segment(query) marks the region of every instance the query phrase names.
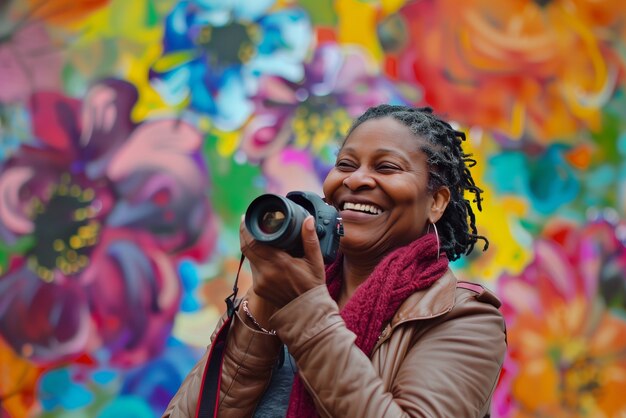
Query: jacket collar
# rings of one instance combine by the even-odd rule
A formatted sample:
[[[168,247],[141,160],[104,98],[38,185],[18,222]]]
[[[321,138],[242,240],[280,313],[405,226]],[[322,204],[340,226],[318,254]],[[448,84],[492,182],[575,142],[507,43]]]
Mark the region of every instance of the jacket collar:
[[[408,320],[423,319],[430,318],[442,315],[450,311],[454,307],[457,282],[457,278],[449,268],[443,276],[428,288],[415,292],[404,301],[392,319],[390,325],[393,327]]]

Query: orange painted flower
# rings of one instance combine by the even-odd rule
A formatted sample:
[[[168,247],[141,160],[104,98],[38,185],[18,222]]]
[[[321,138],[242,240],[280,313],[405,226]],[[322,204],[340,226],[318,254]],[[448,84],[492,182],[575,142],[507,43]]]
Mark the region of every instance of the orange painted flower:
[[[381,40],[395,64],[397,79],[423,85],[425,102],[461,123],[495,129],[515,139],[528,136],[543,142],[575,133],[580,128],[597,129],[601,122],[600,111],[614,90],[625,63],[617,57],[618,46],[624,44],[623,22],[626,17],[626,11],[621,0],[596,1],[592,0],[508,0],[497,2],[486,0],[457,1],[453,0],[425,0],[408,3],[394,18],[388,19],[380,33],[404,33],[405,39]],[[402,31],[392,29],[402,27]]]
[[[617,237],[625,225],[615,226],[605,222],[596,222],[577,231],[569,226],[555,228],[551,239],[536,241],[535,259],[519,277],[505,276],[500,279],[500,295],[504,302],[503,309],[507,322],[509,350],[502,380],[494,398],[494,415],[504,417],[552,417],[619,417],[626,413],[626,399],[623,395],[623,389],[626,385],[626,252],[626,246]]]

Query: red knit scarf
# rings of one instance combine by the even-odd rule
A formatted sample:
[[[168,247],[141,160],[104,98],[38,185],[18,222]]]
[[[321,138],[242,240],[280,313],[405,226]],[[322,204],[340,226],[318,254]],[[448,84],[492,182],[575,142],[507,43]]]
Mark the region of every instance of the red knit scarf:
[[[406,298],[418,290],[428,288],[444,274],[448,267],[448,260],[444,252],[438,259],[438,244],[434,234],[427,234],[403,247],[398,248],[386,256],[377,266],[364,283],[360,285],[340,312],[348,329],[356,334],[356,344],[365,354],[370,355],[384,326],[388,323]],[[312,399],[298,375],[296,375],[293,383],[287,415],[288,418],[302,418],[318,416]],[[334,301],[338,299],[342,285],[342,259],[340,255],[326,270],[326,280],[329,292]]]

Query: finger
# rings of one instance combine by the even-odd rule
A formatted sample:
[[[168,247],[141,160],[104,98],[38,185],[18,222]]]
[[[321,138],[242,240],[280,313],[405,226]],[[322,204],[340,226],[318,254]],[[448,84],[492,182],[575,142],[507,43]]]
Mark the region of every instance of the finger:
[[[259,257],[266,257],[267,248],[256,240],[245,226],[244,221],[240,225],[239,235],[240,243],[240,249],[243,255],[251,261],[259,258]]]
[[[305,256],[312,265],[323,265],[323,258],[321,252],[319,240],[315,228],[315,221],[312,216],[308,216],[303,223],[302,231],[301,231],[303,247]]]
[[[253,239],[246,227],[245,224],[243,216],[242,217],[242,221],[241,219],[239,230],[240,244],[240,248],[243,253],[245,249],[245,248],[249,247],[250,243],[254,240]]]

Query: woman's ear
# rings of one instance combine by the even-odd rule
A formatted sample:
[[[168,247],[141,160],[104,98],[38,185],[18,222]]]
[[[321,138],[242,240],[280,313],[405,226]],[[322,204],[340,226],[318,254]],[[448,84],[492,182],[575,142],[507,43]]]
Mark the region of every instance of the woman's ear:
[[[443,186],[433,193],[429,219],[430,222],[433,223],[437,222],[442,216],[450,200],[450,196],[451,194],[449,188],[445,186]]]

